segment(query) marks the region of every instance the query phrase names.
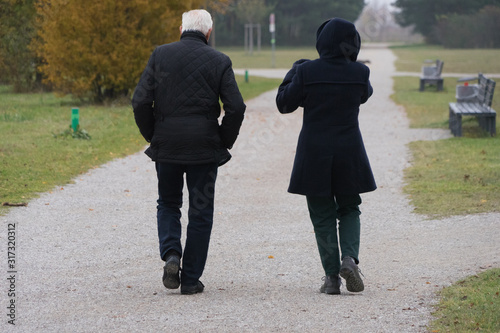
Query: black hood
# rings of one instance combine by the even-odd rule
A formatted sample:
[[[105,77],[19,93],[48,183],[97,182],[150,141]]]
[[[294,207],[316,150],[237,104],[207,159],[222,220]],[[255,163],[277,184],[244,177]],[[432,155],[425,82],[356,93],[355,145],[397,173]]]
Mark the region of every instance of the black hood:
[[[353,23],[339,18],[333,18],[323,23],[317,30],[317,37],[316,48],[321,58],[344,58],[352,61],[356,61],[360,49],[361,43],[360,37]]]

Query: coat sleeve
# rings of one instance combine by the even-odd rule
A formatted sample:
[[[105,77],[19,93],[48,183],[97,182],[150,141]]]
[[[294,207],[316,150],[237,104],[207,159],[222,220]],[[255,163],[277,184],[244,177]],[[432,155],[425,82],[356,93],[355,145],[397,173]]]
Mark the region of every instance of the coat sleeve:
[[[231,149],[237,138],[244,117],[244,113],[246,109],[243,99],[237,85],[232,67],[230,62],[223,75],[221,85],[220,96],[224,111],[224,115],[221,122],[220,129],[220,135],[226,149]]]
[[[279,87],[276,99],[277,106],[280,113],[290,113],[296,110],[300,106],[302,105],[303,99],[303,89],[302,76],[300,72],[300,64],[309,60],[302,59],[296,62],[295,62],[292,68],[286,75],[283,81]]]
[[[366,87],[364,93],[361,98],[361,102],[362,104],[366,102],[373,93],[373,89],[370,83],[369,77],[370,73],[370,71],[368,67],[366,67],[366,72],[367,72],[366,76],[366,80],[367,82]]]
[[[154,56],[155,52],[153,52],[144,71],[141,76],[140,80],[133,94],[132,103],[135,121],[141,133],[147,142],[151,142],[153,136],[155,120],[154,113],[154,99],[155,77],[155,69]]]

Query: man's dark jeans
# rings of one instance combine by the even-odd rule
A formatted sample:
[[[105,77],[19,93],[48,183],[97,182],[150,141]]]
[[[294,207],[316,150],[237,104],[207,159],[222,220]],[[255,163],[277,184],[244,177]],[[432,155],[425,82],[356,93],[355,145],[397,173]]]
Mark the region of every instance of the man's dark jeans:
[[[161,257],[165,261],[167,252],[173,250],[179,253],[182,257],[181,284],[186,285],[196,285],[203,272],[206,262],[213,221],[215,185],[218,167],[216,163],[211,164],[193,165],[170,164],[157,162],[156,167],[158,179],[159,196],[157,210],[157,217],[160,253]],[[186,173],[186,180],[189,196],[188,223],[185,248],[183,253],[181,242],[181,213],[184,179]]]

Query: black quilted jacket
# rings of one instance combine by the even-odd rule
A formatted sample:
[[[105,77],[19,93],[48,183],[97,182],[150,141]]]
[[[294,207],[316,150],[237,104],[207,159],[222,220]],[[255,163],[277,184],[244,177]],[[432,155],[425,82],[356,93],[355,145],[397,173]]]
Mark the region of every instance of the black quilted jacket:
[[[183,32],[180,41],[160,46],[154,50],[136,88],[132,101],[135,119],[141,133],[147,141],[151,142],[150,157],[155,161],[166,163],[189,164],[219,163],[221,165],[228,161],[231,156],[228,151],[237,139],[246,108],[236,82],[229,57],[215,50],[208,45],[205,36],[199,32]],[[223,105],[224,115],[220,124],[218,120],[221,110],[219,98]]]

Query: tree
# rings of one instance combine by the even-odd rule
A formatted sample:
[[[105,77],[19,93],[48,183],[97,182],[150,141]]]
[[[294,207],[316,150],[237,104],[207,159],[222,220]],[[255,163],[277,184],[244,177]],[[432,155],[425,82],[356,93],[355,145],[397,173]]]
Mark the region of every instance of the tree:
[[[363,42],[394,42],[417,43],[422,42],[422,36],[419,34],[414,34],[412,31],[412,27],[406,27],[404,28],[397,24],[394,17],[394,12],[390,9],[389,4],[373,1],[366,5],[358,19],[356,20],[355,24]]]
[[[487,6],[474,15],[451,15],[439,18],[436,28],[436,36],[443,46],[449,48],[500,48],[500,34],[497,33],[500,31],[500,7],[492,6]]]
[[[364,0],[337,1],[333,0],[311,0],[307,1],[299,0],[279,0],[276,6],[277,38],[282,44],[291,45],[315,45],[317,28],[326,20],[333,17],[339,17],[354,22],[361,12],[364,6]]]
[[[348,2],[341,0],[261,0],[257,1],[240,0],[234,2],[227,14],[217,16],[217,30],[219,43],[225,45],[243,45],[243,26],[249,20],[248,16],[252,16],[252,23],[265,25],[269,23],[268,18],[271,8],[274,12],[276,19],[276,34],[279,45],[314,45],[316,40],[315,33],[320,24],[331,17],[340,17],[352,21],[356,20],[364,6],[364,0],[352,0]],[[271,38],[268,31],[264,29],[263,39]],[[254,11],[265,15],[251,15]],[[248,3],[251,7],[247,8]]]
[[[412,25],[415,25],[415,31],[420,33],[425,36],[428,42],[434,43],[439,42],[434,33],[436,24],[440,17],[453,14],[460,15],[469,15],[474,14],[487,5],[493,5],[500,6],[500,0],[415,0],[396,0],[394,6],[400,9],[396,16],[398,23],[404,27]]]
[[[240,22],[256,24],[264,22],[273,9],[273,6],[267,6],[264,0],[240,0],[235,10],[236,16]]]
[[[182,13],[193,8],[198,8],[209,1],[199,0],[184,1],[172,0],[159,1],[153,0],[39,0],[37,11],[40,17],[39,41],[36,46],[37,54],[45,60],[41,69],[56,91],[62,94],[72,94],[80,98],[91,98],[96,102],[129,94],[136,85],[150,54],[155,46],[178,40]]]
[[[36,66],[39,60],[29,46],[36,35],[35,18],[36,12],[34,4],[35,0],[0,0],[0,81],[12,83],[16,92],[29,91],[36,87],[40,80],[36,73]]]

